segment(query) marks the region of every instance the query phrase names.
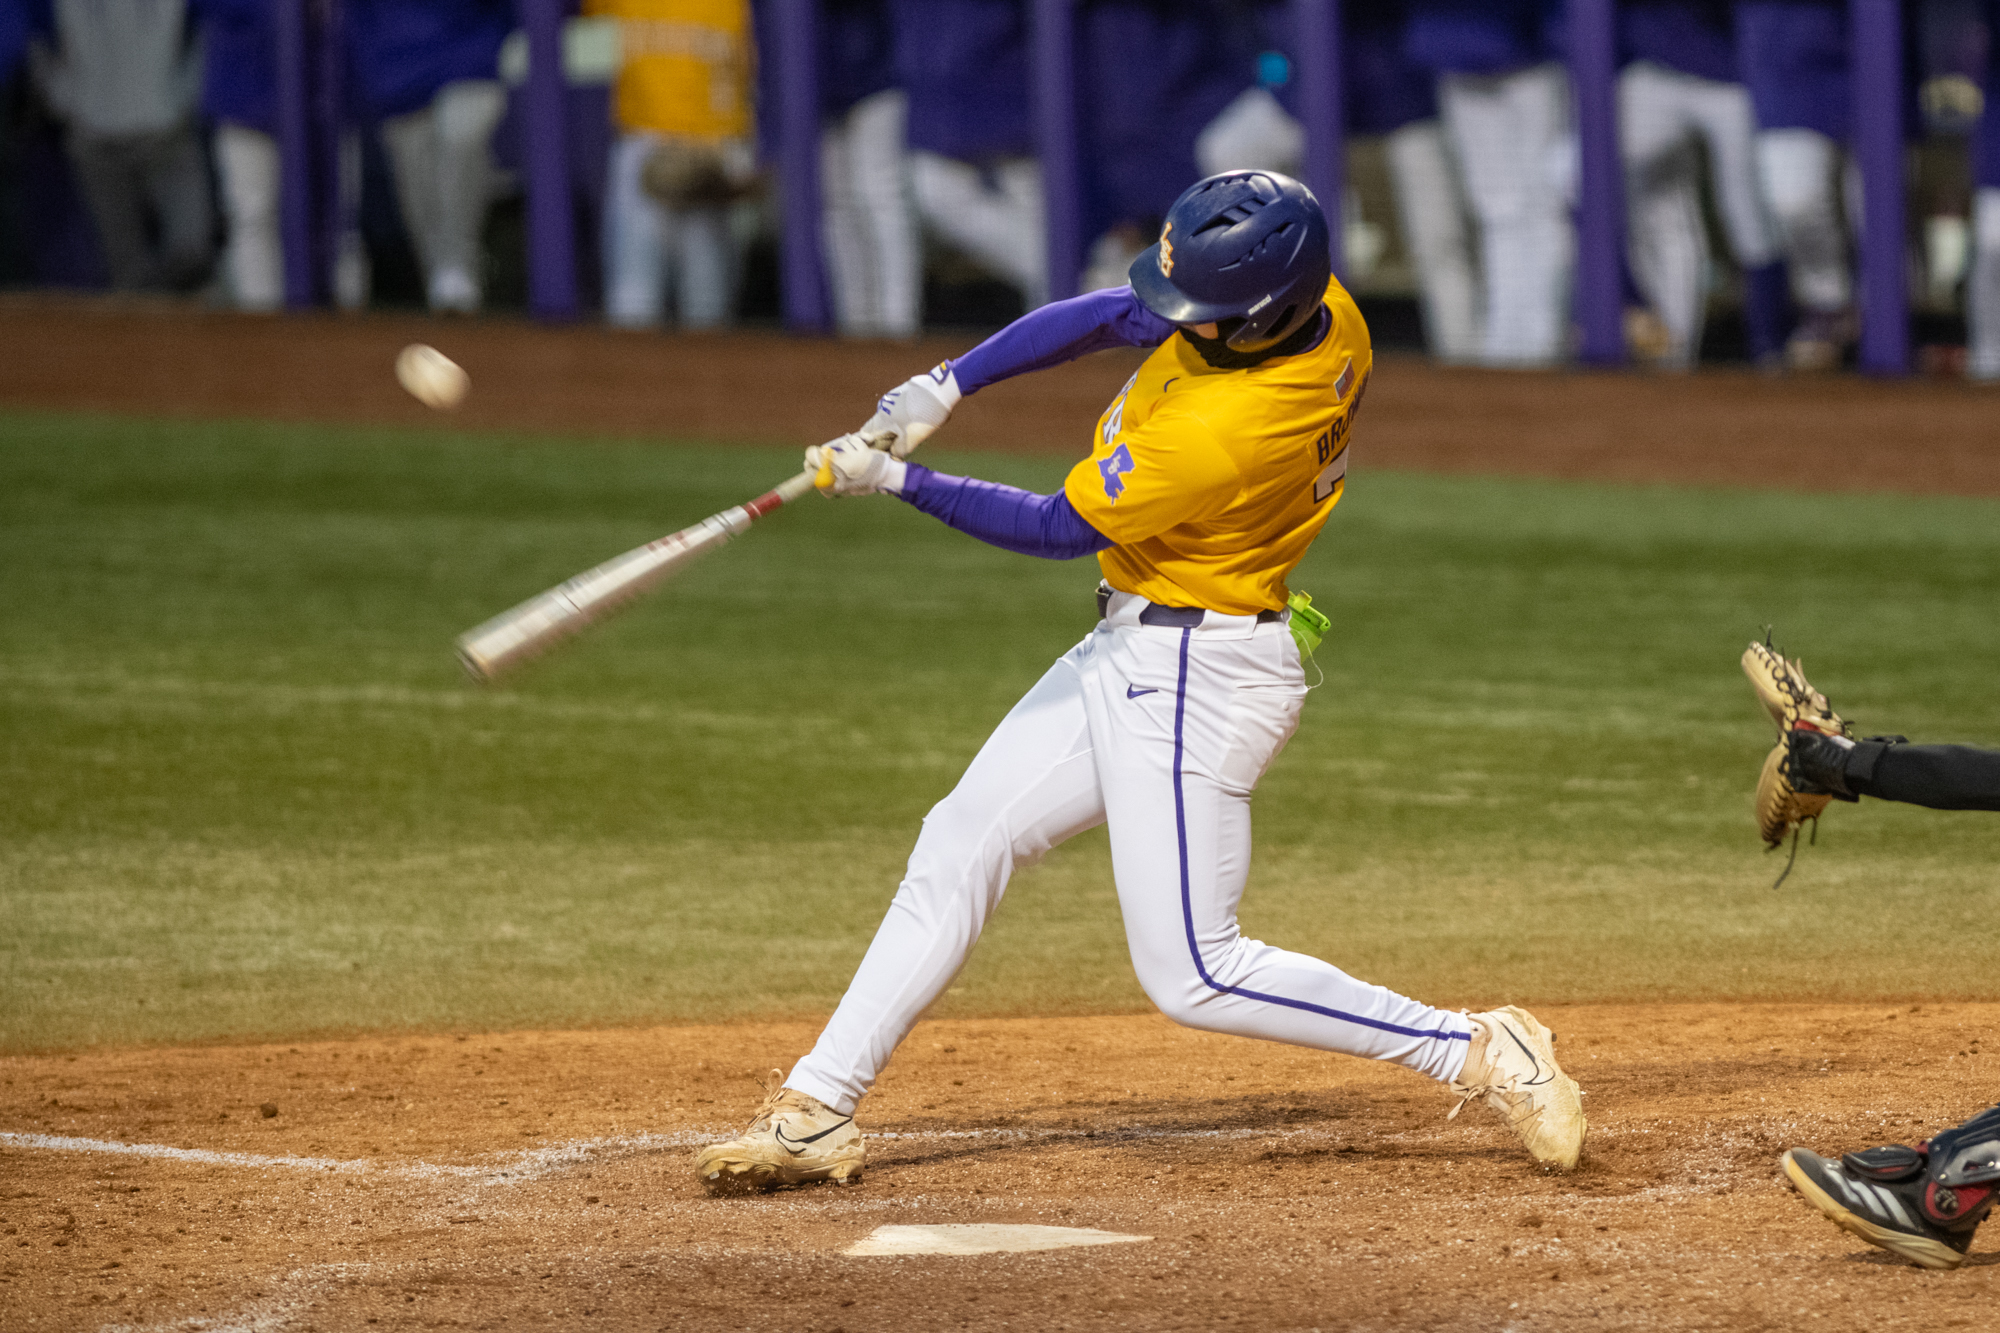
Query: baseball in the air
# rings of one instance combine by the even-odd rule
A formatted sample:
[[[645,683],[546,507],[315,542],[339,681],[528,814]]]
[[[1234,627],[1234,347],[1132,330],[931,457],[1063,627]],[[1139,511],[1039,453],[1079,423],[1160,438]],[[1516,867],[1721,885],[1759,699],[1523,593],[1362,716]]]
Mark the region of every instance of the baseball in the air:
[[[395,367],[398,382],[414,397],[432,409],[445,410],[455,408],[465,399],[470,387],[469,376],[461,367],[436,349],[424,344],[411,344],[402,349],[396,360]]]

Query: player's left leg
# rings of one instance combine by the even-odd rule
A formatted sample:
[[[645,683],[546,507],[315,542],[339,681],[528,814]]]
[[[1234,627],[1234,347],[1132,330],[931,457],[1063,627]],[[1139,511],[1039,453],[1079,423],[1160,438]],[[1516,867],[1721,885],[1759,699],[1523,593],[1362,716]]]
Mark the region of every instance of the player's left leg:
[[[2000,1106],[1914,1146],[1890,1145],[1848,1154],[1836,1162],[1804,1149],[1792,1149],[1780,1160],[1793,1187],[1828,1219],[1865,1240],[1930,1269],[1954,1269],[1962,1264],[1976,1230],[1992,1207],[2000,1184]]]
[[[712,1192],[860,1176],[864,1147],[853,1114],[904,1037],[962,967],[1015,870],[1032,864],[1056,844],[1103,821],[1103,809],[1080,685],[1080,665],[1090,659],[1101,632],[1086,639],[1050,669],[1001,722],[952,792],[927,814],[902,883],[851,983],[813,1048],[770,1095],[742,1136],[703,1148],[695,1169]]]
[[[1135,970],[1149,996],[1169,1018],[1190,1026],[1402,1063],[1501,1108],[1540,1159],[1574,1166],[1585,1131],[1575,1087],[1556,1066],[1545,1029],[1518,1009],[1473,1016],[1442,1010],[1350,976],[1327,962],[1243,937],[1235,916],[1250,864],[1250,793],[1296,726],[1305,691],[1297,650],[1284,623],[1208,614],[1198,626],[1144,624],[1145,602],[1122,594],[1113,598],[1106,647],[1087,666],[1083,681],[1122,911]]]

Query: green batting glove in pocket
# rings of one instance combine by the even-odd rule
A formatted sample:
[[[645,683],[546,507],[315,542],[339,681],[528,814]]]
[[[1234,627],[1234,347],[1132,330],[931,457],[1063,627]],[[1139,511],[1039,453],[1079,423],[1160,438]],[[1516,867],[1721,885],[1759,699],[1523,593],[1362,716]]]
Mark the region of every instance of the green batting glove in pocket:
[[[1311,658],[1332,624],[1330,619],[1312,606],[1312,597],[1307,593],[1295,591],[1290,594],[1288,605],[1291,614],[1288,623],[1292,635],[1297,643],[1302,656]]]

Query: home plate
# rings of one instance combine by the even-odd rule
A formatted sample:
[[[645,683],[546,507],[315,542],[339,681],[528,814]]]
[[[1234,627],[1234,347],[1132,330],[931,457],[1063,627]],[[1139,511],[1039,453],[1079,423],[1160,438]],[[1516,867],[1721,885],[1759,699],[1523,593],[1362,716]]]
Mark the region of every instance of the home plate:
[[[841,1253],[851,1256],[940,1254],[959,1255],[1023,1252],[1146,1241],[1152,1237],[1084,1228],[1004,1224],[940,1224],[936,1225],[883,1225]]]

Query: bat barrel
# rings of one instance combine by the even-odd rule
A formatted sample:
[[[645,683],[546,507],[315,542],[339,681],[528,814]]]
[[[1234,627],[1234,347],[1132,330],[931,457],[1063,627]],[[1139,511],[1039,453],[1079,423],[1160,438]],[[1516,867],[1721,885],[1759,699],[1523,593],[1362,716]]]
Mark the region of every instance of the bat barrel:
[[[456,644],[460,661],[474,678],[487,682],[580,631],[712,549],[722,545],[749,525],[749,515],[740,507],[610,560],[522,603],[461,636]]]
[[[649,589],[701,555],[747,530],[753,521],[812,490],[815,472],[810,468],[752,500],[606,562],[528,600],[461,635],[456,642],[459,660],[474,679],[487,682],[572,636]]]

